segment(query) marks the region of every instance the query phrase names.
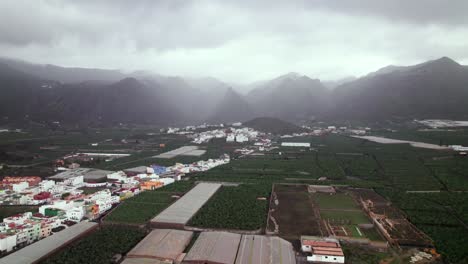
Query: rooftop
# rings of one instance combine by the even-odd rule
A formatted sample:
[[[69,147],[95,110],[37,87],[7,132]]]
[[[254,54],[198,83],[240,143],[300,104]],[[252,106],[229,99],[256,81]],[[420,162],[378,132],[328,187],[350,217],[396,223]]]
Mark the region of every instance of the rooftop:
[[[194,232],[177,230],[165,229],[155,229],[149,234],[139,243],[127,254],[127,258],[144,258],[164,260],[169,260],[173,261],[182,253],[190,242]]]
[[[295,254],[291,243],[279,237],[273,237],[253,235],[243,235],[242,238],[236,260],[235,264],[252,263],[264,264],[275,263],[282,263],[284,264],[295,263]]]
[[[219,263],[234,264],[235,262],[237,252],[241,238],[241,235],[232,233],[224,232],[202,232],[184,259],[184,263]]]
[[[0,264],[24,264],[35,263],[42,259],[52,252],[61,247],[73,241],[77,237],[82,234],[96,227],[99,224],[92,222],[81,222],[77,224],[65,229],[62,231],[43,239],[9,255],[0,259]]]
[[[177,201],[151,220],[152,223],[163,223],[180,224],[185,225],[192,217],[208,200],[221,186],[221,184],[213,183],[200,183],[196,186]]]

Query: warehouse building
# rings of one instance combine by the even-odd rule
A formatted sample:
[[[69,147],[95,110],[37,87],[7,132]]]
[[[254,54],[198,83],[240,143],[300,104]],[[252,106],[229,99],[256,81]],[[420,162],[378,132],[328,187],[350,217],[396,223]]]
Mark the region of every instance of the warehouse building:
[[[283,147],[305,147],[310,148],[310,143],[294,142],[282,142],[281,145]]]
[[[98,224],[93,222],[81,222],[66,229],[30,245],[7,256],[0,259],[0,264],[23,264],[38,263],[67,245],[71,243],[80,237],[92,231],[98,227]]]
[[[296,263],[293,247],[291,243],[281,238],[255,235],[243,235],[241,241],[235,264],[246,264],[251,263],[266,264],[275,263],[292,264]]]
[[[107,179],[107,175],[113,173],[112,171],[103,170],[90,168],[78,168],[76,169],[68,170],[57,174],[53,176],[49,177],[49,179],[57,181],[65,181],[68,179],[80,177],[82,176],[84,180],[84,182],[91,182],[89,183],[98,182],[105,182]]]
[[[216,192],[221,186],[221,184],[213,183],[200,183],[170,206],[154,218],[151,221],[151,225],[156,228],[170,228],[183,229],[184,227],[189,221],[198,211]]]
[[[241,238],[241,235],[227,232],[202,232],[184,259],[183,263],[190,264],[234,264],[235,262],[237,253]]]
[[[156,261],[162,261],[165,263],[172,263],[181,258],[185,249],[192,239],[193,233],[194,232],[168,229],[155,229],[149,234],[127,254],[127,259],[122,263],[159,263]]]

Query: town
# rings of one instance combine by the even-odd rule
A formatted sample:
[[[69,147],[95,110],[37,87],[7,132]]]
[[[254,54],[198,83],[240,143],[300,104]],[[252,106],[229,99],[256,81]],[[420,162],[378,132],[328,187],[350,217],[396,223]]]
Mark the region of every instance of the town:
[[[122,145],[128,153],[129,140],[106,140],[98,144],[92,141],[82,147],[97,149],[92,152],[79,151],[66,154],[51,161],[55,173],[47,177],[22,175],[4,176],[1,181],[0,208],[24,208],[22,212],[5,216],[0,226],[0,249],[5,256],[0,263],[45,263],[61,256],[60,252],[70,250],[67,245],[79,244],[82,237],[123,228],[122,232],[134,232],[135,242],[128,245],[128,252],[115,252],[114,263],[141,263],[152,259],[174,263],[251,263],[318,263],[345,263],[355,257],[350,249],[375,261],[378,255],[385,259],[415,263],[437,262],[441,257],[432,237],[419,228],[420,224],[399,207],[399,201],[386,194],[389,190],[367,186],[379,186],[388,180],[382,178],[373,158],[361,153],[371,151],[388,170],[394,169],[382,150],[391,152],[395,148],[408,153],[425,150],[456,159],[464,158],[467,148],[452,142],[444,146],[387,137],[394,134],[398,137],[398,131],[370,127],[318,124],[300,127],[285,134],[271,134],[268,128],[235,123],[226,124],[163,128],[156,132],[147,132],[145,138],[156,138],[156,142],[139,140],[135,147],[143,144],[158,147],[157,153],[149,152],[142,159],[140,154],[129,154],[118,151]],[[424,185],[417,180],[405,183],[405,179],[394,175],[392,186],[405,186],[407,195],[427,195],[441,192],[436,181],[424,180]],[[418,169],[406,161],[399,164],[418,175]],[[20,256],[27,256],[24,261],[12,261]],[[82,167],[82,165],[98,164],[98,166]],[[43,151],[53,151],[49,148],[39,148]],[[206,245],[213,245],[208,253]],[[114,146],[114,151],[108,151],[109,146]],[[105,160],[94,164],[94,159]],[[121,164],[138,165],[125,167]],[[335,147],[334,154],[328,152]]]

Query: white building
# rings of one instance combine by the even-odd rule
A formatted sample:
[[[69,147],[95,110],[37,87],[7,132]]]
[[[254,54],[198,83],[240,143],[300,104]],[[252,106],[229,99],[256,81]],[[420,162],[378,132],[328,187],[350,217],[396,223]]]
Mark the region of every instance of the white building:
[[[455,151],[460,151],[464,152],[468,151],[468,147],[465,147],[461,145],[450,145],[449,147],[453,149]]]
[[[83,185],[84,181],[84,178],[81,174],[80,176],[72,177],[69,178],[64,180],[64,184],[66,185],[75,186],[79,186]]]
[[[21,192],[25,190],[25,189],[29,187],[29,184],[26,182],[19,182],[21,183],[13,184],[12,185],[12,190],[15,192]]]
[[[83,206],[76,206],[78,207],[74,207],[66,211],[66,215],[67,219],[74,221],[81,221],[85,215],[85,210]]]
[[[25,213],[13,216],[6,218],[3,219],[3,222],[8,225],[9,224],[20,225],[24,224],[24,222],[32,217],[32,213],[30,212],[25,212]]]
[[[236,134],[236,142],[241,143],[250,141],[248,140],[250,139],[246,136],[242,134],[238,134],[237,136]]]
[[[313,263],[345,263],[345,257],[338,240],[333,238],[326,238],[310,236],[301,236],[301,251],[311,254],[307,257],[307,261]]]
[[[42,213],[40,214],[45,215],[45,209],[50,208],[59,209],[65,211],[72,209],[74,207],[74,203],[73,201],[57,200],[58,201],[54,201],[53,204],[43,205],[39,207],[39,213]]]
[[[39,183],[39,185],[40,191],[44,192],[48,191],[53,188],[53,187],[55,184],[56,183],[52,180],[44,180]]]
[[[237,137],[233,134],[228,134],[226,138],[226,142],[234,142],[236,138]]]
[[[13,250],[13,249],[17,244],[17,235],[15,234],[0,234],[0,251],[3,252],[8,252]]]
[[[282,142],[281,145],[283,147],[309,147],[311,146],[310,143],[300,142]]]

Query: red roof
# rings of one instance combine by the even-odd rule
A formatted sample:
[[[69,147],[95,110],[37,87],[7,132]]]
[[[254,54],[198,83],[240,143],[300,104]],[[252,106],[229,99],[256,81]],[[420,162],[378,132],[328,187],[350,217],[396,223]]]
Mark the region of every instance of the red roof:
[[[338,248],[339,248],[339,245],[337,243],[333,242],[318,241],[308,240],[302,240],[302,244],[307,246],[318,247]]]
[[[317,250],[314,250],[313,253],[315,255],[320,255],[337,256],[344,256],[343,252],[341,250],[340,252],[334,251]]]

